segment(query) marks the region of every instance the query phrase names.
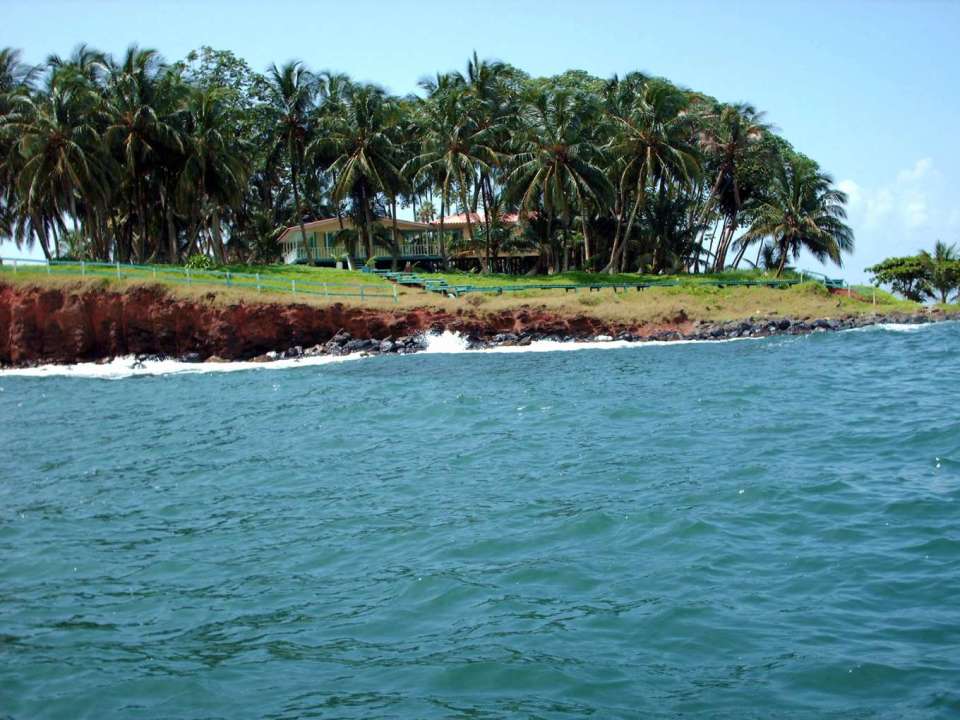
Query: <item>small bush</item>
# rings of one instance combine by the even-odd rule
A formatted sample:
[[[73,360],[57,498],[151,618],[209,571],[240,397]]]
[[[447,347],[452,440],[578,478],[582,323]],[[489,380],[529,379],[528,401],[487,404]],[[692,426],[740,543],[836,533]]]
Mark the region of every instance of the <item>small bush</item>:
[[[478,307],[488,302],[488,298],[484,296],[480,295],[470,295],[466,298],[465,302],[474,307]]]
[[[818,282],[808,281],[788,288],[787,292],[809,296],[829,297],[831,293],[824,285]]]
[[[192,269],[203,270],[212,270],[216,268],[216,263],[209,256],[202,254],[194,254],[185,262],[185,267]]]
[[[603,300],[599,295],[600,294],[594,295],[580,295],[577,300],[579,304],[589,307],[593,307],[602,304]]]

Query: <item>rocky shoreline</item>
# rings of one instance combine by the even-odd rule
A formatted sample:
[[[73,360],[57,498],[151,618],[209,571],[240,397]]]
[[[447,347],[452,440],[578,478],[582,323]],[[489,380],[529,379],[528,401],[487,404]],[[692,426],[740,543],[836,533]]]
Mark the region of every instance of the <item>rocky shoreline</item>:
[[[839,319],[798,320],[787,318],[735,321],[723,323],[695,323],[692,332],[666,331],[640,335],[622,331],[615,335],[601,334],[589,336],[578,336],[541,333],[497,333],[487,338],[471,334],[463,337],[467,350],[481,350],[499,347],[520,347],[529,346],[536,341],[564,343],[597,343],[619,341],[624,342],[719,341],[743,338],[759,338],[780,335],[797,335],[848,330],[884,323],[913,324],[926,324],[946,319],[943,313],[926,313],[852,317]],[[266,363],[275,361],[326,356],[338,357],[356,354],[367,356],[387,354],[412,354],[425,350],[429,344],[427,334],[421,334],[380,340],[372,338],[354,338],[348,331],[340,330],[328,342],[310,347],[294,346],[281,351],[273,350],[248,359],[249,362]],[[136,355],[136,363],[173,359],[187,363],[219,363],[232,361],[215,355],[204,358],[199,353],[191,352],[175,358],[154,354]],[[442,332],[443,328],[437,327],[432,332]]]
[[[926,323],[947,318],[942,312],[892,313],[829,318],[756,317],[728,322],[707,322],[690,319],[683,310],[654,322],[615,322],[585,313],[560,314],[532,304],[485,314],[468,307],[445,310],[441,308],[384,309],[365,306],[250,303],[220,304],[214,298],[186,299],[175,297],[155,285],[119,291],[100,288],[57,288],[0,284],[0,368],[105,361],[119,357],[178,359],[184,362],[271,361],[282,359],[356,354],[406,354],[424,350],[428,333],[453,332],[463,337],[468,349],[527,345],[540,340],[567,342],[715,340],[835,331],[882,323]]]

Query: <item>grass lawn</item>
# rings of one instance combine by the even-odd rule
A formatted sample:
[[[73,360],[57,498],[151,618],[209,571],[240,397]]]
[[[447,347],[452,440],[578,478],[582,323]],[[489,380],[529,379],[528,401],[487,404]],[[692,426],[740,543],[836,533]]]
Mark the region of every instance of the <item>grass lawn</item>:
[[[456,298],[425,292],[417,288],[398,287],[376,275],[363,272],[301,266],[230,266],[219,272],[191,271],[191,284],[186,284],[184,269],[165,266],[130,268],[121,266],[121,280],[116,279],[116,268],[86,268],[86,277],[80,277],[79,269],[69,274],[46,274],[46,266],[20,267],[16,275],[9,264],[0,266],[0,281],[67,288],[108,288],[116,291],[161,284],[175,297],[210,303],[263,302],[300,303],[323,306],[335,303],[404,311],[414,308],[428,308],[480,316],[514,311],[522,307],[569,317],[585,315],[623,323],[665,322],[684,317],[692,320],[723,321],[754,317],[834,318],[846,315],[918,311],[923,307],[869,286],[853,287],[854,297],[832,294],[818,282],[808,282],[787,288],[746,287],[702,285],[703,278],[747,279],[764,277],[756,272],[726,273],[720,276],[676,276],[681,285],[637,290],[568,293],[563,290],[529,290],[500,295],[471,294]],[[424,274],[428,277],[442,277],[452,284],[487,285],[608,282],[629,284],[648,279],[664,279],[668,276],[608,275],[577,273],[538,277],[460,273]],[[260,274],[260,292],[255,278],[236,276]],[[949,312],[960,312],[960,305],[943,308]],[[226,270],[231,273],[231,285],[224,284]],[[295,297],[290,288],[295,281],[298,291]],[[366,289],[362,300],[359,296],[359,287]],[[349,295],[338,295],[337,286],[344,292]]]
[[[696,284],[708,280],[722,279],[729,280],[744,280],[771,279],[772,275],[750,270],[719,273],[691,275],[650,275],[635,273],[624,273],[612,274],[575,271],[550,275],[533,275],[485,274],[464,272],[439,272],[433,273],[419,272],[415,273],[427,279],[441,279],[452,285],[471,285],[481,287],[490,287],[510,285],[528,285],[563,283],[568,284],[627,284],[650,281],[677,280],[684,284]],[[784,278],[795,277],[790,274],[785,274]]]

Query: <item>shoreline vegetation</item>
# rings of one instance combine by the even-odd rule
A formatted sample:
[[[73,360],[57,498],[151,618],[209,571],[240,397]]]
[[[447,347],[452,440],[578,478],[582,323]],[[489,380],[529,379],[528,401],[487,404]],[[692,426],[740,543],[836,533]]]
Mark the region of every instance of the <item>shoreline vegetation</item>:
[[[164,285],[146,282],[63,277],[0,278],[0,366],[20,367],[51,363],[103,362],[121,356],[201,362],[253,360],[258,362],[323,355],[409,353],[425,349],[425,333],[448,331],[462,334],[471,350],[502,345],[527,345],[540,339],[567,342],[713,340],[842,330],[885,322],[922,323],[958,317],[956,307],[926,308],[879,291],[876,303],[854,291],[830,291],[815,282],[784,289],[669,287],[630,293],[607,291],[576,296],[546,291],[515,297],[477,296],[474,302],[404,291],[397,305],[386,301],[351,302],[312,297],[294,301],[288,296],[252,293],[248,290]]]
[[[421,80],[419,94],[401,97],[338,73],[312,71],[296,60],[257,73],[233,53],[203,47],[170,64],[155,51],[134,46],[117,59],[82,44],[69,58],[52,56],[41,66],[26,65],[14,48],[0,49],[0,235],[24,250],[39,246],[46,259],[116,264],[117,280],[49,276],[27,269],[0,268],[0,363],[72,362],[131,353],[219,359],[266,358],[286,353],[416,350],[418,335],[435,328],[462,332],[474,346],[548,338],[711,339],[845,328],[888,318],[922,319],[945,316],[873,288],[837,288],[802,282],[787,288],[735,287],[737,281],[802,279],[790,265],[804,252],[838,266],[854,247],[853,231],[844,223],[846,197],[814,160],[797,151],[748,103],[728,103],[640,72],[604,79],[574,69],[552,77],[534,77],[507,63],[471,56],[464,72],[446,72]],[[960,278],[955,248],[872,268],[880,281],[913,300],[950,298]],[[374,273],[354,271],[360,257],[410,269],[473,291],[456,299],[390,284]],[[337,221],[335,261],[349,269],[320,268],[304,225],[323,218]],[[408,207],[437,256],[404,256],[397,211]],[[299,229],[297,238],[306,263],[282,266],[279,237]],[[574,293],[524,287],[559,283],[598,286]],[[189,268],[186,288],[170,272]],[[233,287],[212,284],[215,272]]]
[[[21,248],[39,247],[46,258],[131,263],[275,263],[280,257],[280,233],[294,230],[305,262],[312,265],[322,257],[304,227],[313,220],[336,219],[336,258],[322,255],[325,262],[381,257],[396,268],[405,254],[397,210],[407,208],[438,248],[429,261],[491,273],[508,268],[546,276],[575,270],[598,273],[696,274],[751,267],[768,269],[779,276],[804,252],[838,266],[854,246],[853,231],[844,223],[846,198],[816,161],[797,150],[749,103],[729,103],[638,71],[603,79],[575,69],[550,77],[535,77],[508,63],[471,55],[463,71],[440,72],[420,80],[418,93],[398,97],[382,87],[292,61],[257,72],[235,54],[204,47],[169,63],[157,51],[132,46],[117,58],[82,44],[68,57],[51,56],[40,66],[27,65],[15,48],[0,49],[0,233]]]

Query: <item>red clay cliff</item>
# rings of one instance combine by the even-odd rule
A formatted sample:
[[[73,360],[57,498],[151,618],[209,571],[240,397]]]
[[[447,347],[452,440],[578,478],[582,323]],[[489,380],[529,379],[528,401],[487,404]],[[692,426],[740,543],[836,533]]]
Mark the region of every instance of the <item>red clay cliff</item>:
[[[615,326],[587,316],[561,317],[546,311],[528,307],[479,317],[467,309],[454,314],[437,309],[389,310],[335,304],[322,307],[300,304],[224,304],[181,299],[168,294],[162,287],[136,287],[123,291],[98,288],[53,288],[0,284],[0,364],[17,366],[38,363],[71,363],[127,355],[146,354],[218,356],[227,360],[248,359],[269,351],[324,343],[342,329],[356,338],[385,339],[444,329],[488,337],[499,332],[557,334],[583,336],[639,329]]]

